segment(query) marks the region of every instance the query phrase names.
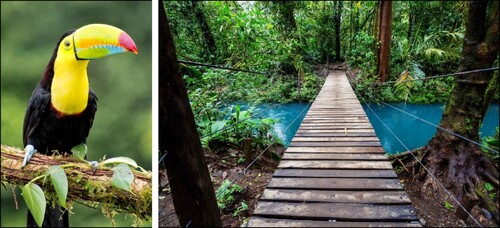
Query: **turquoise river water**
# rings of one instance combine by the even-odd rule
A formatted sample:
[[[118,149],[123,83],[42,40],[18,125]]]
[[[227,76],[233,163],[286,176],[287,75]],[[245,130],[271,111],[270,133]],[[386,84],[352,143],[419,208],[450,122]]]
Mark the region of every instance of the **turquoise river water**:
[[[414,149],[426,145],[436,132],[436,127],[430,125],[426,123],[392,108],[388,106],[381,106],[371,103],[371,107],[374,111],[382,120],[401,140],[409,149]],[[307,104],[291,103],[289,104],[262,104],[255,106],[255,112],[258,117],[266,118],[267,117],[277,119],[280,121],[274,125],[274,129],[275,135],[281,139],[287,147],[295,134],[307,112]],[[405,150],[404,146],[392,135],[374,115],[373,113],[367,110],[367,105],[362,105],[381,142],[386,152],[392,154],[401,152]],[[440,122],[444,106],[442,104],[422,105],[396,103],[392,105],[405,111],[428,121],[436,125]],[[495,131],[495,127],[499,125],[499,104],[491,104],[484,119],[483,125],[480,130],[481,136],[488,136],[493,135]],[[243,110],[248,109],[248,105],[244,104],[240,104]]]

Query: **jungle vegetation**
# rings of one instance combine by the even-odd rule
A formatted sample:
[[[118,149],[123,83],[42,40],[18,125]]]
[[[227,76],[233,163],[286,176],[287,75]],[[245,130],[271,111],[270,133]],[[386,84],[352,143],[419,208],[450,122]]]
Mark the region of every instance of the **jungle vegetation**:
[[[247,73],[181,63],[181,72],[184,76],[199,132],[214,136],[235,113],[221,111],[226,104],[236,101],[255,102],[310,102],[320,89],[325,73],[323,64],[341,63],[346,69],[360,100],[425,104],[434,103],[447,103],[441,125],[479,142],[478,130],[487,107],[491,101],[498,102],[498,71],[456,77],[453,73],[475,69],[498,67],[498,2],[472,3],[464,1],[396,2],[369,1],[277,2],[238,2],[234,1],[214,2],[163,2],[177,49],[177,59],[264,73],[260,74]],[[461,141],[459,148],[450,149],[449,145],[455,145],[457,139],[450,136],[443,137],[443,133],[437,135],[425,149],[428,153],[424,161],[435,172],[456,177],[468,188],[460,190],[460,186],[451,185],[450,190],[460,197],[471,196],[476,205],[489,210],[494,216],[498,217],[498,202],[483,196],[486,191],[480,187],[486,183],[498,190],[498,167],[491,163],[492,156],[486,157],[477,146]],[[478,172],[468,178],[463,169],[455,169],[454,164],[461,164],[465,160],[469,161],[467,167]],[[436,191],[436,186],[426,174],[420,176]],[[233,143],[231,137],[219,135],[227,143]],[[487,161],[485,167],[478,166],[477,161]],[[209,142],[203,142],[203,147],[211,149]],[[466,37],[474,42],[465,42]],[[255,137],[261,137],[253,131]],[[449,159],[455,161],[448,164]]]

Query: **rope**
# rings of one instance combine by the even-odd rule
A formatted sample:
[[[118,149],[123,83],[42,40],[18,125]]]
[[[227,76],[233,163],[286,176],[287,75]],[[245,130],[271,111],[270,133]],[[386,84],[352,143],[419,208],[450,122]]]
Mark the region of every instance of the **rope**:
[[[470,214],[460,202],[456,199],[454,195],[447,190],[443,185],[427,168],[401,140],[382,120],[372,109],[370,105],[367,105],[368,108],[374,115],[383,125],[398,141],[413,157],[424,169],[439,186],[450,196],[475,223],[480,227],[482,227],[480,223]],[[366,102],[362,97],[358,95],[362,100],[366,103]]]
[[[499,70],[499,67],[495,67],[497,68],[487,68],[474,70],[459,72],[441,75],[425,77],[426,78],[420,78],[408,80],[405,80],[405,82],[411,81],[424,80],[440,78],[452,76],[459,76],[468,74],[486,72]],[[375,84],[383,85],[396,83],[396,81],[388,81],[386,82],[378,83],[378,82]]]
[[[229,185],[228,185],[219,192],[216,197],[218,199],[230,186],[234,184],[234,182],[240,178],[243,174],[245,174],[248,169],[257,161],[260,156],[272,146],[276,139],[275,137],[272,142],[252,161],[244,170],[240,171],[236,178],[231,181]],[[290,127],[302,114],[312,103],[313,102],[309,102],[295,118],[285,129],[284,131],[288,130]]]
[[[466,213],[479,227],[482,227],[480,223],[468,212],[460,202],[456,199],[454,195],[450,193],[436,177],[427,169],[424,165],[413,153],[396,135],[381,119],[371,108],[369,105],[367,107],[384,126],[399,142],[406,150],[410,152],[410,153],[414,158],[426,171],[432,178],[435,182],[439,184],[439,185]]]
[[[382,101],[380,101],[381,103],[399,111],[403,113],[413,117],[414,118],[430,125],[436,127],[453,135],[460,138],[465,140],[476,145],[484,148],[490,151],[497,153],[499,153],[499,151],[493,149],[474,141],[463,136],[450,130],[444,128],[434,124],[426,120],[414,115],[396,107]]]
[[[164,159],[165,159],[168,154],[168,152],[169,151],[165,150],[165,154],[159,159],[159,163],[158,164],[160,165]]]
[[[178,62],[186,64],[193,65],[209,67],[222,69],[236,71],[244,72],[249,73],[265,75],[270,75],[265,73],[260,72],[245,70],[238,69],[227,67],[220,66],[207,64],[195,62],[184,60],[178,60]]]

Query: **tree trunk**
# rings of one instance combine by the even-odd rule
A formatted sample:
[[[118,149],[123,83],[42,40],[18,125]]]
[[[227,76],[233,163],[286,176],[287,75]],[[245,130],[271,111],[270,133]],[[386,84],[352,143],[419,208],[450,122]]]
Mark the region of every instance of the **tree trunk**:
[[[284,32],[291,36],[294,36],[297,30],[296,19],[295,21],[294,13],[294,9],[293,2],[283,1],[279,1],[281,2],[276,2],[278,5],[278,9],[282,19],[282,23],[284,24]]]
[[[335,60],[337,61],[341,61],[341,59],[340,52],[341,54],[340,45],[340,36],[341,22],[342,2],[340,1],[336,1],[335,4],[336,5],[335,10],[334,18],[335,34]]]
[[[483,153],[479,147],[444,131],[438,130],[435,136],[423,150],[424,154],[423,162],[430,171],[459,200],[465,205],[471,205],[467,208],[468,212],[475,206],[488,211],[492,216],[494,221],[498,224],[498,208],[484,188],[485,181],[492,184],[497,192],[499,185],[499,178],[498,167]],[[440,126],[477,142],[479,138],[478,132],[485,114],[484,104],[490,104],[491,96],[485,96],[487,86],[491,79],[492,72],[484,72],[465,75],[457,78],[452,94],[443,113]],[[470,3],[468,18],[462,52],[462,56],[458,71],[466,71],[492,67],[494,60],[498,57],[499,43],[499,1],[490,2],[490,15],[486,19],[488,2],[476,1]],[[430,175],[422,171],[420,176],[425,179],[421,194],[439,193],[436,197],[443,203],[446,196],[438,186]],[[480,209],[476,209],[477,212],[482,213]]]
[[[379,34],[380,47],[378,50],[378,75],[381,82],[385,82],[388,76],[390,68],[390,53],[392,30],[392,1],[382,1],[378,4],[380,4],[380,17],[378,21],[380,25],[379,30]]]
[[[207,48],[211,59],[215,58],[217,49],[216,43],[213,37],[212,33],[204,15],[201,7],[197,1],[191,1],[194,13],[197,19],[201,29],[204,39],[205,44]]]
[[[283,36],[283,42],[292,42],[292,40],[298,40],[297,44],[292,47],[292,53],[297,55],[301,57],[303,53],[301,45],[297,32],[297,26],[296,21],[294,15],[294,2],[290,1],[277,1],[271,3],[271,10],[277,14],[277,25],[278,29],[280,29]],[[298,75],[299,70],[295,62],[294,56],[289,55],[287,59],[282,62],[283,66],[281,70],[286,74]]]
[[[380,1],[375,2],[374,11],[373,22],[372,31],[372,35],[374,39],[373,48],[373,52],[376,53],[376,57],[377,69],[378,72],[378,67],[380,60],[379,61],[380,55],[379,56],[380,42],[380,20],[381,10]]]
[[[352,53],[352,49],[354,38],[353,28],[355,27],[354,24],[353,20],[353,16],[354,6],[353,1],[350,2],[350,6],[351,12],[349,13],[350,19],[350,34],[349,39],[349,57],[351,57]]]
[[[185,84],[179,72],[175,48],[162,1],[159,1],[159,147],[160,153],[169,153],[163,162],[166,166],[176,212],[181,226],[201,227],[199,226],[217,227],[221,226],[221,221],[214,191],[207,166],[189,101]]]
[[[413,8],[411,2],[408,2],[409,6],[408,20],[408,24],[407,39],[409,43],[411,40],[412,33],[414,28],[415,20],[415,15],[416,14],[412,13]]]

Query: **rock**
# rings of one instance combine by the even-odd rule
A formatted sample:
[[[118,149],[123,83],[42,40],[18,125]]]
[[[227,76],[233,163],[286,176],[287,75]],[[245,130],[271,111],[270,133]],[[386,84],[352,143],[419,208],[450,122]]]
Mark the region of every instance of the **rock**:
[[[426,224],[426,220],[422,218],[420,218],[419,221],[424,227]]]
[[[492,217],[491,213],[487,210],[483,208],[481,210],[484,216],[489,219],[490,219],[491,221]]]

